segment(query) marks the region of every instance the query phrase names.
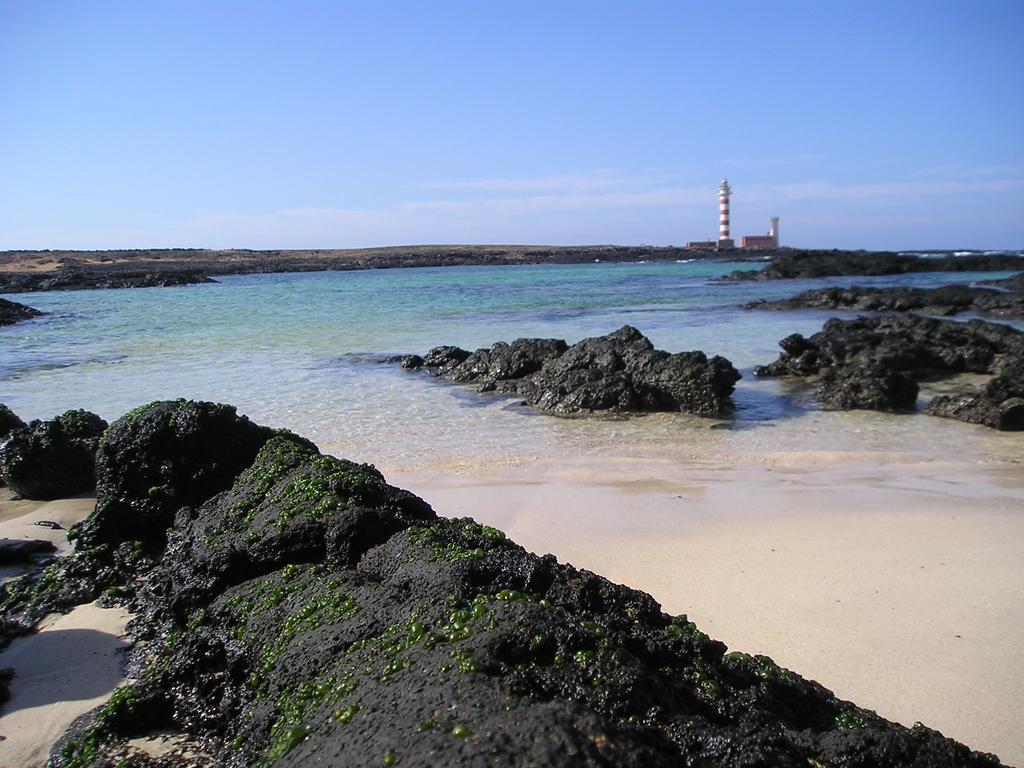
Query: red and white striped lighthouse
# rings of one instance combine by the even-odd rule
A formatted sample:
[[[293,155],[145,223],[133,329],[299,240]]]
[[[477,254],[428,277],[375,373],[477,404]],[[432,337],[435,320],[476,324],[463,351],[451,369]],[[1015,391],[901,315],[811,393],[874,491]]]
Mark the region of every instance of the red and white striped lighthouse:
[[[728,248],[733,246],[730,236],[729,215],[729,202],[731,193],[731,189],[726,179],[723,179],[718,189],[719,203],[719,247],[724,247]]]

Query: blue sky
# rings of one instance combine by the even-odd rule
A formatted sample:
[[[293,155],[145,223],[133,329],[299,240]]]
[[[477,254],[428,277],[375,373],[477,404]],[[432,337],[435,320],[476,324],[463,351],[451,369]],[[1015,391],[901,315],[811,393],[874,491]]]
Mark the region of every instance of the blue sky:
[[[1024,236],[1024,2],[863,2],[599,2],[259,2],[57,2],[0,0],[0,248],[211,247],[347,247],[419,243],[681,243],[714,235],[717,224],[716,184],[726,175],[733,187],[733,235],[762,233],[770,215],[780,215],[783,242],[794,246],[888,248],[1022,248]]]

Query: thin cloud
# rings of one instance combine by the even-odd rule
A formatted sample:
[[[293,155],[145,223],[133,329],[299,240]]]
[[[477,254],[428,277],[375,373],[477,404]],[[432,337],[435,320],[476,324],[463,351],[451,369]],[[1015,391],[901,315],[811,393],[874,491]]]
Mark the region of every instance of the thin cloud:
[[[469,180],[440,181],[421,185],[423,189],[483,191],[496,192],[546,192],[636,188],[649,185],[658,179],[652,175],[632,176],[623,174],[615,169],[600,169],[588,172],[534,177],[473,179]]]
[[[87,232],[76,233],[72,247],[169,247],[173,246],[274,248],[343,247],[420,242],[590,242],[598,232],[608,241],[624,241],[627,232],[701,233],[718,218],[715,186],[680,186],[644,181],[642,177],[596,172],[572,176],[456,182],[459,194],[430,196],[372,208],[336,207],[283,207],[277,210],[250,212],[213,211],[156,224],[146,229],[96,226]],[[941,196],[985,198],[977,193],[1017,192],[1024,188],[1023,177],[964,180],[948,178],[850,184],[816,181],[771,185],[736,185],[735,212],[750,217],[767,212],[780,213],[787,221],[800,221],[814,202],[816,223],[833,220],[835,230],[865,214],[864,207],[874,202],[925,200]],[[7,233],[10,247],[42,241],[41,233]],[[45,237],[51,247],[65,238],[51,230]],[[641,241],[654,242],[658,238],[640,234]]]

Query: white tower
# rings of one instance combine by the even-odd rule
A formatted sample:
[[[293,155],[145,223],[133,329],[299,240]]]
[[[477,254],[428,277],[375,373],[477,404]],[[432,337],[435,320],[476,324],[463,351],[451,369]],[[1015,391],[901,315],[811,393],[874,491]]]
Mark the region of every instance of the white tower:
[[[719,204],[719,234],[718,247],[723,248],[733,248],[733,242],[730,237],[729,214],[729,202],[731,194],[731,189],[726,179],[723,179],[718,188]]]
[[[779,217],[770,217],[770,227],[769,234],[773,239],[773,246],[778,249],[779,245]]]

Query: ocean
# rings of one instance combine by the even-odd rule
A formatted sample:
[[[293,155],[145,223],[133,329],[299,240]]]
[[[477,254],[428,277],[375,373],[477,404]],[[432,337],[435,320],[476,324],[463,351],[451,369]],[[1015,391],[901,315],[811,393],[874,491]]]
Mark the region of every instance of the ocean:
[[[835,311],[774,312],[743,310],[739,305],[757,298],[780,298],[823,285],[936,285],[1002,277],[1010,273],[928,273],[888,277],[725,283],[715,279],[750,263],[694,261],[686,263],[551,265],[432,268],[228,276],[215,283],[185,287],[54,292],[9,296],[49,313],[42,318],[0,329],[0,399],[23,418],[47,418],[71,408],[87,408],[110,420],[142,402],[179,397],[229,402],[256,422],[291,429],[317,442],[324,451],[385,468],[467,472],[575,457],[651,458],[668,461],[721,463],[768,453],[818,451],[908,456],[923,460],[971,458],[979,463],[1004,463],[1024,454],[1024,436],[924,416],[820,411],[807,386],[752,377],[751,368],[776,358],[778,341],[793,332],[813,334]],[[520,337],[582,338],[610,332],[625,324],[636,326],[659,348],[673,352],[694,349],[725,356],[742,372],[732,419],[707,420],[683,414],[655,414],[631,418],[560,418],[537,414],[511,400],[444,383],[377,362],[381,357],[450,343],[470,349]],[[938,388],[924,387],[922,401]]]

